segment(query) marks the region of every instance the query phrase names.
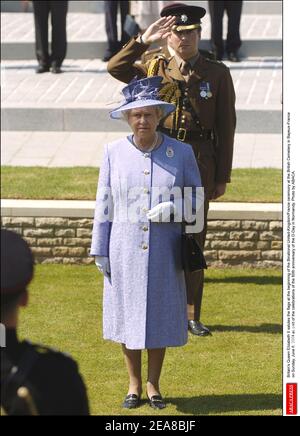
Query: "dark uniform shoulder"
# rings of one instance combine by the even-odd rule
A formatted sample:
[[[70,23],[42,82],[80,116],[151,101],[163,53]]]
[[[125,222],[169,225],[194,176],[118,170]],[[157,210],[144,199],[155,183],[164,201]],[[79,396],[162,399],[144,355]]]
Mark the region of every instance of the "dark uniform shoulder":
[[[64,362],[76,367],[77,369],[77,364],[73,358],[68,354],[64,352],[62,352],[55,348],[46,346],[41,344],[33,343],[27,340],[26,339],[23,343],[24,348],[30,349],[37,354],[39,358],[45,361],[49,359],[53,360],[54,359],[59,362]]]
[[[208,50],[200,49],[199,48],[199,53],[205,58],[207,59],[216,60],[216,57],[214,52]]]
[[[80,374],[77,362],[68,354],[61,352],[54,348],[38,344],[34,344],[28,341],[24,341],[23,344],[24,349],[30,350],[36,357],[34,366],[27,379],[40,395],[37,401],[38,410],[41,415],[48,414],[59,415],[63,414],[70,415],[85,415],[89,413],[88,399],[84,382]]]
[[[32,342],[28,340],[24,340],[23,343],[24,346],[30,348],[31,348],[41,355],[48,355],[52,354],[53,355],[57,355],[63,357],[71,358],[71,356],[66,353],[62,352],[55,348],[43,345],[44,344],[32,343]]]
[[[205,58],[205,59],[208,63],[208,64],[217,66],[218,67],[225,69],[228,69],[228,67],[221,61],[215,59],[209,58]]]

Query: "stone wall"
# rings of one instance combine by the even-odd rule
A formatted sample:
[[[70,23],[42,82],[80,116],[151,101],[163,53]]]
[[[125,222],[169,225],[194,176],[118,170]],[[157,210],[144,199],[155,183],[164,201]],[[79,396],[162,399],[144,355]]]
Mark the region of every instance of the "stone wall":
[[[209,265],[213,267],[229,267],[234,266],[268,268],[282,268],[282,222],[269,220],[250,220],[236,219],[234,220],[209,220],[205,254]],[[93,220],[89,218],[35,217],[5,217],[1,217],[1,226],[19,233],[28,241],[35,255],[36,263],[93,264],[93,258],[89,257],[89,250],[91,242],[91,233]]]
[[[210,265],[216,267],[233,266],[237,265],[247,267],[269,267],[282,268],[282,221],[228,220],[215,220],[208,222],[208,228],[207,239],[205,249],[206,258]]]

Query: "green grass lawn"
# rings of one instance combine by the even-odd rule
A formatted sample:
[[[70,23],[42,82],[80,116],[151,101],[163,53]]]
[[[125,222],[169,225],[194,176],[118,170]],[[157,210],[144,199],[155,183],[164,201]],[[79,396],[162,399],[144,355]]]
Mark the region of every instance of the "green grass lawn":
[[[99,170],[96,168],[87,168],[83,167],[63,168],[21,167],[12,167],[4,166],[1,170],[1,198],[30,199],[70,199],[95,200]],[[235,169],[232,173],[232,181],[228,186],[227,193],[219,200],[230,202],[281,202],[282,196],[282,179],[281,170],[277,169]]]
[[[102,277],[94,266],[37,265],[34,280],[30,287],[30,306],[21,312],[20,335],[70,353],[79,363],[81,372],[87,385],[92,414],[99,415],[227,415],[278,415],[282,414],[281,307],[281,271],[245,269],[225,270],[208,270],[204,297],[202,321],[210,327],[213,333],[211,337],[201,338],[190,336],[187,346],[167,350],[161,381],[161,390],[169,405],[163,412],[154,412],[145,401],[139,408],[132,411],[122,409],[121,404],[127,391],[127,377],[120,345],[102,339]],[[144,352],[144,381],[146,381],[145,356]]]

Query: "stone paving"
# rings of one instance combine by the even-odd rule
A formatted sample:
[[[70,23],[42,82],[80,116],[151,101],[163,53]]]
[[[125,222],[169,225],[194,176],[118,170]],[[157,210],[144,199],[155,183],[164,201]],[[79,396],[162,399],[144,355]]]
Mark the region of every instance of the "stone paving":
[[[60,75],[54,75],[47,73],[40,75],[35,75],[34,70],[36,66],[36,61],[3,61],[1,66],[2,100],[2,106],[21,105],[40,105],[50,107],[56,107],[73,103],[78,105],[87,103],[103,106],[122,100],[121,90],[124,85],[113,78],[107,73],[106,64],[95,58],[94,60],[66,60],[63,67],[65,73]],[[281,110],[282,80],[282,62],[280,58],[263,58],[259,59],[249,59],[238,64],[224,61],[231,68],[237,98],[237,108],[248,109]]]
[[[106,37],[104,21],[104,14],[76,13],[68,13],[67,20],[67,29],[68,41],[105,41]],[[241,35],[242,39],[282,39],[282,19],[281,15],[242,15],[241,20]],[[11,42],[34,42],[34,34],[33,13],[1,13],[1,39],[2,43]],[[210,39],[210,19],[203,20],[202,33],[202,39]],[[226,36],[227,20],[225,15],[224,22],[224,37]]]
[[[104,144],[128,135],[129,131],[124,123],[124,132],[27,132],[13,132],[3,131],[1,135],[1,159],[2,165],[19,166],[37,166],[56,167],[86,166],[99,167],[102,161],[103,149]],[[275,134],[248,134],[235,134],[235,140],[233,166],[235,168],[261,168],[265,167],[282,168],[282,152],[281,135]]]
[[[82,166],[99,166],[102,158],[103,144],[125,135],[128,126],[115,124],[107,118],[107,112],[122,100],[121,90],[124,85],[111,77],[106,70],[106,64],[99,59],[66,59],[63,66],[64,74],[56,75],[49,73],[37,76],[34,72],[36,64],[32,47],[32,60],[2,60],[1,64],[2,108],[3,124],[7,130],[2,132],[1,165]],[[280,127],[282,90],[282,57],[249,57],[239,64],[225,62],[231,70],[237,97],[238,126],[243,126],[236,135],[233,167],[281,167],[282,159]],[[83,53],[89,42],[96,45],[105,43],[106,39],[103,13],[68,13],[68,41],[76,46],[75,57]],[[241,35],[243,40],[257,41],[253,44],[281,42],[282,34],[282,18],[280,14],[268,15],[243,14],[241,22]],[[33,13],[1,13],[1,34],[2,44],[27,43],[34,44]],[[86,125],[80,132],[75,132],[77,125],[71,123],[71,131],[52,120],[67,119],[67,108],[79,110],[73,121],[77,119],[83,124],[94,116],[102,122],[98,132]],[[8,120],[35,120],[36,112],[40,107],[47,111],[40,119],[51,120],[40,128],[38,119],[30,131],[23,131],[22,122],[11,129],[5,119],[7,115],[5,111],[11,110]],[[203,21],[202,39],[208,40],[210,36],[210,19]],[[227,27],[225,17],[224,28],[224,37]],[[77,47],[81,47],[77,53]]]

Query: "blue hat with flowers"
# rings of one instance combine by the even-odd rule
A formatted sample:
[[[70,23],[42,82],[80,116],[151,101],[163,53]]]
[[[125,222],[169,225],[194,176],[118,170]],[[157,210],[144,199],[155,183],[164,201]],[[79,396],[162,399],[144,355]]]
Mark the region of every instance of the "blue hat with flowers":
[[[160,106],[164,113],[164,117],[171,113],[171,112],[175,110],[175,105],[162,101],[159,96],[159,90],[161,86],[162,77],[154,76],[138,80],[135,78],[125,87],[123,88],[122,92],[125,98],[125,100],[121,106],[117,108],[110,112],[110,117],[114,119],[120,119],[122,116],[122,112],[132,109],[150,106]]]

